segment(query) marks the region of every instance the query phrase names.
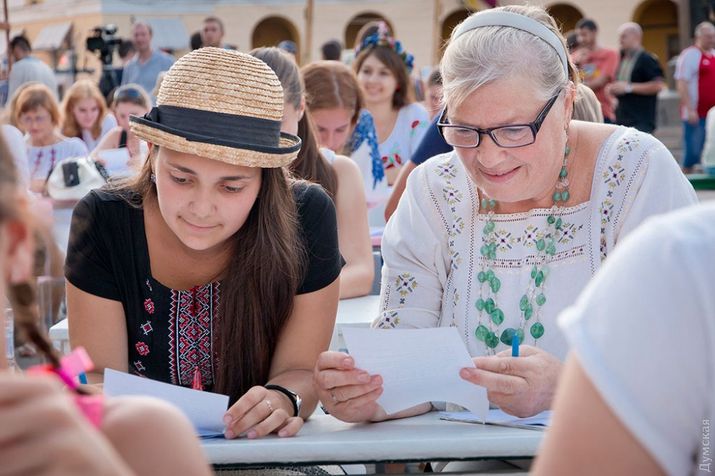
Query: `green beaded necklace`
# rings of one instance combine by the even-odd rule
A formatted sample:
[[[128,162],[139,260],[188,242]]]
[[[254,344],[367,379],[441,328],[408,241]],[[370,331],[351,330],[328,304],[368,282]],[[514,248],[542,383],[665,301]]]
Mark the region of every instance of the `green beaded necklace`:
[[[480,287],[480,296],[475,303],[478,314],[478,325],[475,331],[475,337],[486,345],[488,354],[493,354],[500,341],[510,347],[515,334],[520,344],[524,341],[525,329],[533,317],[529,332],[536,341],[543,336],[545,329],[541,321],[541,307],[546,303],[545,283],[549,273],[548,264],[556,252],[556,236],[564,224],[561,217],[563,204],[569,200],[567,159],[571,149],[567,144],[564,151],[564,157],[553,197],[553,204],[547,219],[547,229],[543,236],[536,241],[537,256],[531,270],[531,278],[527,289],[520,299],[519,306],[521,314],[521,321],[518,328],[506,328],[498,335],[505,317],[503,310],[499,307],[498,294],[501,287],[501,282],[494,272],[494,262],[496,258],[498,237],[495,230],[496,226],[493,219],[497,203],[495,199],[481,198],[481,208],[487,211],[487,219],[482,230],[483,234],[483,244],[480,249],[480,253],[483,258],[477,277]]]

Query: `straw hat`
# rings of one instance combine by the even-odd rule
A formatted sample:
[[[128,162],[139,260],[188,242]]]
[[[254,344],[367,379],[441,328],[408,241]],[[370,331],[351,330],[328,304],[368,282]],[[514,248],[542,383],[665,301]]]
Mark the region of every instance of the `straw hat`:
[[[297,156],[302,142],[298,137],[280,132],[284,104],[282,87],[274,72],[263,62],[249,55],[234,51],[211,47],[196,50],[180,58],[167,73],[159,91],[156,107],[143,117],[131,116],[131,129],[134,134],[148,142],[177,151],[193,154],[235,165],[270,168],[285,166]]]

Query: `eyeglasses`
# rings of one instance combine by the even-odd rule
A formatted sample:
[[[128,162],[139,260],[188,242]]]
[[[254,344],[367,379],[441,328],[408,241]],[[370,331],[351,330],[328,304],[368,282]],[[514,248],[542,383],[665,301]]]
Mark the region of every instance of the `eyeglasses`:
[[[445,107],[438,121],[437,125],[441,135],[450,146],[461,148],[475,148],[480,145],[482,134],[489,135],[496,145],[503,148],[514,148],[526,146],[535,142],[536,136],[549,112],[560,95],[559,92],[549,100],[533,122],[525,124],[514,124],[484,129],[460,125],[450,124],[447,119],[447,111]]]

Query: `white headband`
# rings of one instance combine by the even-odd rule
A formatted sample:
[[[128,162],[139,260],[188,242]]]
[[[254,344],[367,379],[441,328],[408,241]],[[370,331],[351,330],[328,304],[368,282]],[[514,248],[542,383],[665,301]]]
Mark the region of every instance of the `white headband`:
[[[474,14],[469,17],[458,26],[454,37],[455,39],[472,30],[480,27],[497,26],[510,27],[527,32],[539,38],[551,46],[558,55],[564,67],[566,73],[566,77],[569,78],[569,71],[567,55],[561,38],[543,24],[533,19],[523,15],[511,12],[500,10],[489,10]]]

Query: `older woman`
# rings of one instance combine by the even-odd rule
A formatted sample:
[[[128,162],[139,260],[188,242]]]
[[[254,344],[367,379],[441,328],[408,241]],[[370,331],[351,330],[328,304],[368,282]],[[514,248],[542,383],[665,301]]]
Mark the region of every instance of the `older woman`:
[[[384,233],[381,311],[374,325],[381,328],[457,327],[478,368],[461,370],[462,378],[487,389],[490,401],[513,415],[528,416],[549,408],[568,344],[555,323],[557,313],[573,302],[619,241],[646,217],[696,202],[696,195],[666,148],[653,137],[628,128],[571,120],[577,74],[569,61],[566,46],[551,16],[536,7],[508,6],[474,14],[455,29],[442,61],[445,107],[439,126],[446,141],[454,147],[454,152],[435,157],[414,171],[404,196]],[[352,360],[342,353],[322,353],[314,374],[322,402],[333,415],[348,421],[378,420],[428,411],[429,403],[396,415],[387,415],[376,402],[382,387],[382,378],[355,368]],[[522,344],[522,357],[513,358],[502,352],[515,338]]]

